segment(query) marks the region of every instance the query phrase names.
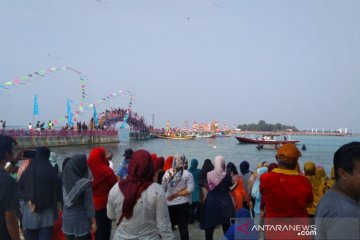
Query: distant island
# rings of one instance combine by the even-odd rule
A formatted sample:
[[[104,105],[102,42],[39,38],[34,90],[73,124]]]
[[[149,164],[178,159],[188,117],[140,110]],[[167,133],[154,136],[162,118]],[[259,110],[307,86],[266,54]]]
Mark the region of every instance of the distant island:
[[[260,120],[257,124],[253,123],[249,124],[240,124],[236,127],[244,131],[269,131],[273,132],[282,131],[287,131],[291,130],[293,132],[299,132],[299,130],[294,126],[282,125],[284,124],[279,123],[273,124],[267,123],[263,120]]]

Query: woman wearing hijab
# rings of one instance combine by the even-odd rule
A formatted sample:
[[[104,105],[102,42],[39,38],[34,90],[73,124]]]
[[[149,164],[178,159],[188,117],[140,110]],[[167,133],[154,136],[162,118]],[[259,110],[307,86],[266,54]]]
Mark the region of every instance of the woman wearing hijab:
[[[62,173],[63,195],[64,204],[63,215],[63,224],[62,228],[67,240],[91,240],[91,232],[96,232],[96,228],[95,211],[93,203],[92,184],[90,171],[88,168],[86,155],[82,154],[75,154],[67,162]]]
[[[315,214],[316,210],[316,207],[320,200],[319,188],[321,183],[321,179],[317,176],[316,175],[316,167],[315,163],[311,161],[308,161],[304,163],[304,172],[306,177],[310,180],[312,188],[313,194],[313,198],[314,200],[312,206],[307,208],[307,210],[309,217],[313,218]]]
[[[242,161],[240,164],[240,171],[242,176],[245,189],[247,194],[249,195],[250,193],[248,187],[248,183],[249,179],[252,174],[252,173],[249,169],[250,166],[248,162],[246,161]]]
[[[270,163],[269,167],[268,168],[268,172],[272,172],[273,169],[278,168],[278,164],[276,163]]]
[[[192,174],[188,170],[184,169],[186,158],[183,154],[178,154],[174,156],[173,167],[166,171],[163,177],[162,182],[162,186],[164,187],[166,194],[172,228],[174,229],[176,223],[179,227],[180,236],[181,240],[189,240],[188,223],[188,214],[190,210],[190,195],[194,189],[194,180]]]
[[[231,162],[229,162],[227,166],[227,172],[229,173],[232,178],[231,196],[233,197],[235,211],[237,211],[243,207],[243,202],[245,202],[249,205],[249,198],[245,190],[244,184],[242,179],[238,174],[238,172],[235,165]]]
[[[193,175],[194,183],[194,189],[191,195],[191,201],[192,199],[191,208],[191,213],[189,223],[192,224],[195,219],[199,219],[199,208],[199,204],[200,188],[199,183],[200,169],[197,168],[198,164],[198,160],[196,159],[192,159],[190,165],[189,172]]]
[[[327,190],[328,190],[334,185],[335,181],[334,167],[332,167],[330,175],[330,177],[328,180],[327,177],[325,177],[321,179],[321,183],[319,189],[319,193],[321,194],[325,194]]]
[[[207,179],[207,173],[213,170],[214,169],[214,165],[212,163],[210,159],[206,159],[204,162],[202,167],[200,171],[199,180],[200,193],[199,198],[199,217],[201,216],[201,212],[202,212],[207,194],[209,191],[209,189]]]
[[[50,239],[51,237],[53,227],[57,218],[57,207],[60,202],[58,174],[49,162],[50,153],[50,149],[46,147],[40,147],[36,149],[36,158],[31,160],[30,164],[20,177],[18,186],[19,194],[19,198],[23,200],[22,211],[22,219],[23,227],[25,230],[25,237],[27,240]]]
[[[255,215],[254,219],[255,225],[262,225],[261,220],[260,208],[261,200],[260,187],[260,183],[261,175],[269,171],[267,167],[261,167],[257,169],[257,178],[254,183],[251,194],[252,196],[255,200],[255,204],[254,209]],[[260,233],[259,239],[265,239],[263,234],[265,233],[261,232]]]
[[[51,152],[50,154],[49,161],[50,163],[54,168],[59,175],[59,167],[57,163],[57,154],[55,152]]]
[[[232,180],[230,175],[226,173],[225,168],[225,159],[221,156],[215,156],[214,163],[215,169],[211,171],[207,174],[208,185],[210,190],[207,196],[205,201],[204,208],[201,213],[200,228],[205,230],[205,236],[206,240],[212,240],[213,238],[214,229],[217,225],[222,224],[224,234],[230,226],[230,220],[234,215],[235,211],[233,205],[230,194],[230,188],[232,185]]]
[[[168,169],[172,168],[173,162],[174,157],[173,156],[169,156],[165,161],[163,169],[165,171],[170,170]]]
[[[139,150],[133,153],[128,170],[128,174],[125,180],[120,182],[111,189],[108,200],[107,207],[107,215],[109,218],[117,221],[118,225],[113,240],[127,239],[146,239],[161,240],[159,239],[173,240],[174,238],[171,228],[164,190],[159,184],[153,182],[154,172],[154,168],[150,153],[144,150]]]
[[[214,169],[214,165],[212,163],[210,159],[206,159],[200,171],[199,179],[200,193],[200,203],[201,205],[204,204],[208,191],[209,193],[209,188],[207,178],[207,173],[213,170]]]
[[[107,217],[106,212],[106,207],[108,199],[108,195],[111,189],[117,181],[117,177],[113,171],[109,166],[109,162],[106,156],[106,150],[101,147],[96,147],[91,150],[88,159],[88,165],[93,177],[92,187],[93,195],[93,201],[95,210],[95,214],[97,230],[94,237],[98,240],[109,239],[111,231],[111,220]]]
[[[154,160],[155,159],[151,159],[153,160],[155,174],[154,181],[161,185],[163,174],[164,176],[165,171],[163,170],[164,164],[164,158],[162,157],[158,157]]]

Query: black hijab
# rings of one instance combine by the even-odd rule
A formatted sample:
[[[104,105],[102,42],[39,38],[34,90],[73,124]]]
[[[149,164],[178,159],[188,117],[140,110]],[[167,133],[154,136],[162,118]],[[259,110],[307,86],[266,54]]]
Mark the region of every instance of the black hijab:
[[[52,166],[49,161],[50,153],[50,149],[46,147],[40,147],[36,149],[36,158],[31,161],[28,167],[21,176],[19,180],[18,189],[20,198],[26,201],[31,201],[35,206],[35,212],[40,212],[47,208],[56,206],[56,202],[60,200],[60,197],[58,193],[59,185],[58,176],[56,170]]]
[[[61,176],[63,171],[64,171],[65,167],[67,164],[70,159],[71,161],[71,158],[70,157],[66,157],[63,161],[61,171]]]
[[[207,173],[213,170],[214,169],[214,165],[212,163],[210,159],[206,159],[200,171],[199,180],[199,185],[202,186],[207,186]]]
[[[242,174],[243,175],[244,175],[250,172],[249,170],[249,166],[250,167],[248,162],[246,161],[242,161],[240,164],[240,171]]]
[[[75,202],[85,190],[89,187],[91,187],[91,183],[89,171],[87,163],[87,158],[85,154],[76,154],[71,157],[71,159],[66,162],[64,168],[62,172],[62,183],[64,191],[63,192],[64,204],[69,207],[75,203]]]
[[[227,173],[230,173],[228,174],[233,173],[234,175],[238,175],[238,172],[236,166],[233,164],[235,163],[229,162],[227,165],[226,169]]]

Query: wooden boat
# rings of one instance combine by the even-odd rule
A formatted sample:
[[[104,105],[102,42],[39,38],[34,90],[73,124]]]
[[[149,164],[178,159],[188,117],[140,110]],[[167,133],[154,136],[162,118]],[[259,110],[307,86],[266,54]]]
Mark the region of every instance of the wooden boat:
[[[191,140],[195,138],[195,136],[189,135],[171,135],[161,134],[156,136],[159,138],[167,139],[178,140]]]
[[[289,140],[289,139],[286,135],[285,137],[284,135],[282,140],[274,138],[277,136],[281,136],[283,135],[271,134],[267,134],[260,137],[253,138],[243,137],[234,137],[242,144],[274,144],[272,145],[279,144],[283,144],[290,143],[295,144],[301,141],[298,140]]]

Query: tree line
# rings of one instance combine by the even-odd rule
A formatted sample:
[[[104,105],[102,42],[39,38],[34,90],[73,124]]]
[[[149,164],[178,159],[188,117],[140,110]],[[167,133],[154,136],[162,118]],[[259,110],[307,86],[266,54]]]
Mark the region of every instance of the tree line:
[[[267,123],[263,120],[261,120],[256,124],[257,123],[245,124],[240,124],[236,127],[239,129],[249,131],[286,131],[290,129],[295,132],[296,132],[300,131],[294,126],[282,125],[284,124],[279,123],[273,124]]]

